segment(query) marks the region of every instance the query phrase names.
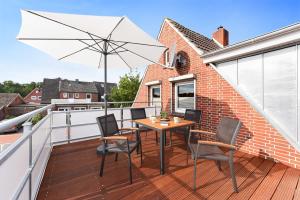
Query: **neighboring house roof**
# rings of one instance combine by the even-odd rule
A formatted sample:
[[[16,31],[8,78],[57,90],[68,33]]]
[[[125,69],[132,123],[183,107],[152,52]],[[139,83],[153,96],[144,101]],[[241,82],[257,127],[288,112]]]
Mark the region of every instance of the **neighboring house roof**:
[[[21,94],[15,93],[0,93],[0,109],[4,108],[2,107],[7,107],[11,105],[14,101],[16,98],[20,98],[23,102],[24,104],[25,102],[21,96],[19,95]]]
[[[74,81],[63,79],[65,80],[60,80],[59,85],[59,92],[77,92],[94,93],[98,93],[97,87],[96,86],[94,82],[90,82]]]
[[[59,78],[53,79],[47,79],[45,78],[43,82],[42,89],[42,103],[50,103],[52,98],[53,99],[60,99],[59,94],[60,92],[81,93],[95,93],[99,95],[99,97],[103,95],[104,89],[103,90],[104,84],[103,82],[87,82],[76,80],[75,81],[64,79]],[[111,89],[111,88],[117,85],[114,83],[107,83],[107,89],[109,93]]]
[[[39,88],[34,88],[31,92],[27,94],[24,98],[25,99],[29,98],[35,91],[41,92],[41,89]]]
[[[168,21],[172,23],[177,30],[182,33],[185,37],[189,39],[190,43],[191,42],[198,48],[205,51],[206,52],[214,51],[221,48],[220,47],[213,39],[210,39],[196,32],[189,29],[175,21],[171,19],[167,18]]]

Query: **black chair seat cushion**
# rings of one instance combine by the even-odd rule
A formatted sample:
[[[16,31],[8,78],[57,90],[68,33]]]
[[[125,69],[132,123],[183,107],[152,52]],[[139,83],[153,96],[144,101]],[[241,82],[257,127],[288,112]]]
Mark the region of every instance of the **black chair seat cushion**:
[[[229,158],[230,157],[226,156],[224,152],[217,146],[208,145],[204,145],[200,144],[198,149],[197,158],[203,158],[207,159],[216,160],[227,161]],[[196,155],[197,149],[197,144],[190,144],[192,154],[192,158],[193,160]]]
[[[117,153],[127,152],[128,154],[128,150],[127,146],[126,141],[117,141],[113,143],[108,143],[106,148],[106,152],[110,152]],[[133,141],[128,141],[129,145],[129,149],[130,153],[136,149],[139,144],[139,142]],[[103,144],[102,144],[97,147],[97,154],[103,154],[103,149],[105,145]]]

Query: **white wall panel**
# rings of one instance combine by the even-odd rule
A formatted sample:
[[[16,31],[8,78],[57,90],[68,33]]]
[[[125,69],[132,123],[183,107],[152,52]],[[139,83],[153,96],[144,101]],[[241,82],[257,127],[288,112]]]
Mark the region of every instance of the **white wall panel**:
[[[283,129],[287,132],[289,136],[296,140],[297,138],[297,98],[297,65],[296,46],[291,47],[267,53],[264,54],[264,109],[280,126]]]
[[[235,60],[233,61],[227,62],[218,64],[217,71],[221,74],[224,79],[233,84],[237,84],[237,61]]]
[[[262,55],[256,55],[258,56],[253,56],[241,59],[238,60],[238,85],[241,89],[245,91],[245,92],[257,105],[258,106],[262,108],[263,100],[263,76]]]

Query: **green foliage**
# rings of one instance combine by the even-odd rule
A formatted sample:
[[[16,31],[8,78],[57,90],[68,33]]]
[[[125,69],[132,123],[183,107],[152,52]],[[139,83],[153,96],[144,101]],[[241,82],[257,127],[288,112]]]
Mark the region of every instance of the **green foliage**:
[[[34,125],[40,121],[43,117],[44,116],[40,113],[36,115],[32,118],[32,124]]]
[[[111,93],[109,97],[109,101],[117,102],[124,101],[134,101],[136,95],[138,91],[141,80],[140,81],[140,76],[137,72],[137,74],[130,73],[128,74],[123,75],[125,76],[120,77],[120,80],[117,86],[113,88],[112,87]]]
[[[41,83],[37,82],[33,82],[25,84],[22,84],[16,83],[12,81],[5,81],[2,83],[0,83],[0,92],[3,93],[18,93],[22,96],[24,97],[31,92],[34,88],[42,86],[41,85]]]
[[[168,113],[164,111],[162,111],[161,110],[160,115],[162,119],[167,119],[168,117]]]

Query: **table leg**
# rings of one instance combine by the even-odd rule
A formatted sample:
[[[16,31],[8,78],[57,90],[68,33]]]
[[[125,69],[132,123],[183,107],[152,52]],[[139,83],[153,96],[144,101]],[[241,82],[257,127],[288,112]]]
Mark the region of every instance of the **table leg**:
[[[164,151],[165,141],[166,131],[164,130],[163,129],[160,133],[160,174],[163,175],[164,173],[164,169],[165,165],[164,160]]]

